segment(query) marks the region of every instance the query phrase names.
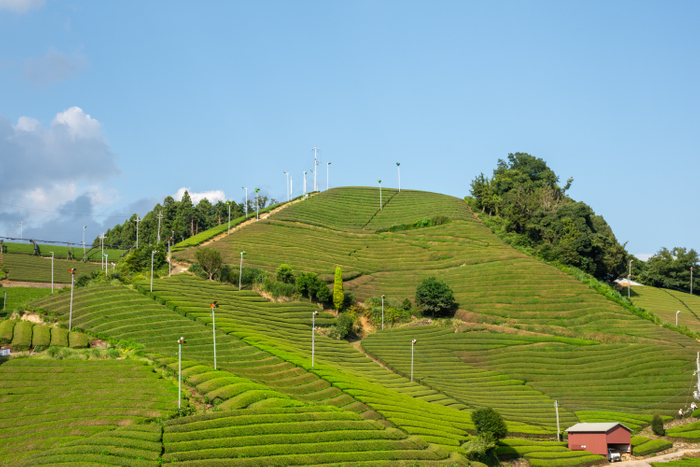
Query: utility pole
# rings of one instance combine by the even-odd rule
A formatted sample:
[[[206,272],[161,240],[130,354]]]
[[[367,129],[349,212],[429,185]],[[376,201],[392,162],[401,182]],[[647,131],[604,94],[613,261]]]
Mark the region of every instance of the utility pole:
[[[327,162],[327,191],[329,188],[329,167],[331,163],[332,162]]]
[[[560,436],[560,428],[559,417],[558,406],[558,402],[559,401],[555,400],[554,405],[556,414],[557,422],[557,441],[561,441]]]
[[[317,179],[316,175],[319,163],[317,157],[317,151],[321,149],[319,148],[315,147],[311,149],[314,151],[315,164],[314,165],[314,191],[318,191],[317,183]]]
[[[213,337],[214,359],[214,369],[217,370],[217,361],[216,345],[216,341],[215,314],[215,309],[219,307],[219,306],[215,300],[211,305],[212,313]]]
[[[179,348],[178,354],[179,360],[178,383],[178,410],[181,410],[181,398],[182,376],[182,365],[181,367],[182,345],[186,342],[183,336],[178,340]]]
[[[318,311],[314,311],[312,315],[312,365],[312,369],[314,369],[315,344],[315,318],[318,314]]]
[[[398,176],[399,192],[401,191],[400,178],[400,163],[396,163],[398,171]]]
[[[284,174],[286,174],[287,178],[287,187],[286,185],[287,193],[287,198],[288,203],[290,201],[289,186],[289,173],[285,171]]]
[[[141,221],[137,214],[137,217],[135,221],[136,223],[137,228],[136,237],[136,248],[140,247],[139,246],[139,224]]]
[[[158,220],[158,228],[157,239],[157,243],[160,243],[160,236],[161,220],[164,216],[163,215],[161,210],[157,216]]]
[[[632,262],[635,260],[630,260],[629,263],[628,283],[628,299],[630,299],[631,289],[631,268]]]
[[[243,187],[241,188],[245,190],[246,201],[245,202],[245,209],[246,221],[248,218],[248,191],[247,193],[248,188],[247,187]]]

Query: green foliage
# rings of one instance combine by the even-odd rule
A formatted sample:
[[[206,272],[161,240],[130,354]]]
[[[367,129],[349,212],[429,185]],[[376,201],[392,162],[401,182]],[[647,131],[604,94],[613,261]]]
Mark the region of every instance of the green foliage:
[[[353,320],[351,316],[347,313],[340,313],[336,322],[336,329],[340,338],[343,339],[349,335],[351,335],[354,333],[353,326]]]
[[[686,248],[677,247],[670,250],[663,248],[645,262],[637,260],[640,264],[636,266],[642,268],[639,273],[635,278],[647,285],[672,289],[679,289],[685,291],[689,291],[690,283],[691,268],[697,268],[699,259],[698,254],[694,249],[687,250]],[[700,292],[700,282],[697,278],[700,274],[700,270],[696,270],[693,279],[693,290]]]
[[[5,320],[0,322],[0,345],[7,344],[11,343],[13,338],[13,332],[14,328],[18,321],[19,320]]]
[[[289,265],[285,264],[281,264],[277,269],[276,273],[276,277],[277,281],[283,282],[289,284],[293,284],[295,281],[295,277],[292,269]]]
[[[340,310],[344,303],[344,296],[342,275],[342,271],[340,267],[336,267],[335,272],[334,284],[333,295],[333,302],[336,310]]]
[[[256,283],[261,283],[267,278],[267,274],[264,270],[257,268],[245,266],[242,269],[241,285],[244,287],[249,287]],[[228,281],[235,286],[238,286],[240,269],[234,267],[229,270]]]
[[[502,417],[497,411],[490,407],[483,408],[477,409],[470,414],[475,427],[477,435],[488,440],[492,440],[494,441],[505,438],[508,432],[507,427]]]
[[[51,258],[39,257],[23,254],[10,254],[3,255],[4,264],[10,269],[9,279],[12,281],[24,281],[50,283],[52,279],[51,266]],[[100,263],[84,263],[80,261],[60,260],[54,260],[54,283],[71,284],[71,275],[68,270],[72,268],[77,268],[77,274],[88,274],[95,270],[101,270]],[[8,301],[11,292],[8,287]]]
[[[488,437],[480,436],[469,440],[463,446],[467,458],[472,461],[480,462],[489,466],[495,466],[500,464],[496,452],[496,440]]]
[[[654,434],[658,436],[663,436],[665,435],[665,431],[663,421],[660,415],[658,414],[654,414],[651,425],[651,428]]]
[[[330,301],[332,297],[332,293],[325,282],[323,282],[315,273],[300,273],[296,278],[296,287],[301,295],[319,303],[326,303]]]
[[[663,439],[651,439],[646,442],[633,447],[632,454],[636,456],[645,456],[654,453],[658,452],[663,451],[672,447],[673,443]]]
[[[434,277],[430,277],[423,280],[416,290],[415,300],[416,306],[424,312],[430,312],[432,316],[443,316],[455,310],[458,305],[455,301],[453,291],[445,282]]]
[[[616,239],[612,231],[603,218],[596,215],[590,207],[581,202],[576,202],[565,194],[574,179],[569,179],[564,187],[558,185],[559,179],[543,160],[524,153],[509,154],[507,161],[499,160],[492,179],[488,179],[482,174],[473,180],[471,186],[471,197],[465,200],[474,208],[497,218],[484,220],[494,232],[511,245],[527,249],[548,261],[557,261],[580,268],[598,278],[610,280],[624,273],[628,254]]]
[[[388,228],[380,229],[376,231],[377,233],[384,232],[400,232],[402,231],[419,229],[447,224],[452,221],[449,217],[442,215],[438,215],[430,218],[426,217],[424,218],[409,224],[401,224],[392,226]]]
[[[153,268],[155,271],[167,265],[167,245],[164,244],[150,245],[140,242],[139,248],[130,251],[123,260],[121,264],[125,272],[132,273],[144,272],[145,273],[150,273],[152,255],[153,255]],[[151,252],[156,251],[155,256]]]
[[[213,280],[213,276],[221,270],[223,263],[222,255],[216,248],[200,248],[202,247],[196,249],[194,255],[199,265],[208,275],[209,280]]]

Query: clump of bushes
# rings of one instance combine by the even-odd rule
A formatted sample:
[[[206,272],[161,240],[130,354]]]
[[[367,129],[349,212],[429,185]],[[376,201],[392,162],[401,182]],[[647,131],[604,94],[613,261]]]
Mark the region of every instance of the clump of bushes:
[[[504,420],[498,412],[490,407],[474,410],[471,414],[471,418],[476,430],[477,438],[469,441],[464,445],[465,453],[469,459],[484,463],[490,466],[499,465],[499,461],[496,455],[496,448],[498,440],[505,438],[507,435],[507,427]]]
[[[655,435],[659,436],[663,436],[665,435],[665,431],[664,427],[663,420],[659,414],[655,414],[652,419],[651,426],[652,431]]]

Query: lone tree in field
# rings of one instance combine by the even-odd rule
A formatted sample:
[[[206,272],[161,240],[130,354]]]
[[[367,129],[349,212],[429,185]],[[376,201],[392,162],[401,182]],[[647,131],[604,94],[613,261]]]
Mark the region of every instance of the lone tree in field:
[[[471,418],[476,430],[478,436],[489,441],[496,441],[505,438],[507,435],[507,427],[501,415],[491,407],[487,407],[485,408],[477,409],[471,413]]]
[[[340,267],[336,267],[335,274],[335,278],[333,296],[333,302],[338,312],[342,306],[344,302],[344,295],[342,277],[342,271]]]
[[[289,265],[285,264],[281,264],[278,268],[276,272],[276,276],[277,280],[286,283],[293,284],[295,281],[295,277],[292,269]]]
[[[655,414],[652,419],[651,425],[652,431],[655,434],[659,436],[664,436],[665,434],[665,430],[663,425],[663,421],[660,415],[659,414]]]
[[[213,276],[221,270],[223,263],[221,254],[216,248],[197,248],[194,255],[199,265],[209,276],[209,280],[213,280]]]
[[[424,311],[429,311],[433,316],[446,314],[455,309],[459,305],[455,302],[453,290],[444,282],[433,277],[425,279],[417,288],[415,302],[416,306]]]

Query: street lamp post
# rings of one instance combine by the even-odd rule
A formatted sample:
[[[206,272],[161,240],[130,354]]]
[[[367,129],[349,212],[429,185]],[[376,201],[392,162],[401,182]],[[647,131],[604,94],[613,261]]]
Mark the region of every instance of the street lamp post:
[[[314,151],[315,164],[314,162],[314,192],[318,191],[317,180],[316,171],[317,173],[319,163],[317,157],[317,151],[321,149],[319,148],[315,147],[311,149]]]
[[[158,220],[157,244],[158,243],[160,243],[160,235],[161,221],[164,216],[163,215],[161,210],[157,216]]]
[[[306,190],[307,192],[306,183],[306,177],[307,171],[303,171],[303,195],[306,196]]]
[[[331,163],[332,162],[327,162],[327,191],[329,188],[329,167]]]
[[[384,303],[385,295],[383,295],[381,296],[382,302],[382,330],[384,330]]]
[[[139,246],[139,224],[142,220],[137,216],[137,217],[135,221],[136,223],[137,228],[136,237],[136,248],[140,247]]]
[[[679,309],[676,313],[676,327],[678,327],[678,316],[681,312]]]
[[[101,236],[99,237],[101,241],[101,253],[103,257],[104,255],[104,241],[106,237],[105,237],[104,233],[101,233]]]
[[[691,267],[690,270],[690,294],[692,295],[693,277],[693,267]]]
[[[381,180],[378,180],[380,195],[380,210],[383,210],[382,203],[382,193]]]
[[[400,180],[400,163],[396,163],[398,171],[398,176],[399,192],[401,191]]]
[[[227,200],[228,210],[228,234],[230,234],[230,221],[231,205],[230,201]]]
[[[108,254],[105,254],[105,269],[107,279],[108,277],[108,265],[109,267],[108,260]]]
[[[241,188],[245,190],[246,201],[245,202],[245,211],[246,219],[248,219],[248,191],[247,193],[248,188],[247,187],[243,187]]]
[[[212,313],[213,338],[214,358],[214,369],[217,370],[217,362],[216,343],[216,339],[215,316],[215,309],[219,307],[219,306],[215,300],[211,305]]]
[[[259,194],[259,189],[257,188],[255,188],[256,198],[256,220],[259,220],[259,197],[258,192]]]
[[[51,251],[51,267],[52,271],[51,278],[52,276],[51,285],[51,292],[53,295],[54,291],[54,253],[55,252]]]
[[[174,243],[174,240],[171,236],[168,240],[168,258],[169,272],[168,276],[171,277],[172,266],[171,247],[171,243]]]
[[[314,369],[315,345],[315,318],[318,314],[318,311],[314,311],[312,315],[312,369]]]
[[[247,254],[245,253],[247,252],[244,251],[240,252],[240,259],[239,278],[239,291],[241,290],[242,286],[242,269],[243,255]]]
[[[153,250],[152,252],[151,271],[150,290],[150,292],[152,292],[153,286],[153,281],[154,261],[154,255],[158,253],[158,250]]]
[[[69,333],[72,329],[72,315],[73,305],[74,289],[74,285],[76,269],[72,268],[68,270],[71,275],[71,295],[70,299],[69,318]]]
[[[411,345],[412,345],[411,350],[411,382],[413,382],[414,378],[413,379],[414,370],[413,372],[414,366],[414,346],[417,342],[417,340],[415,339],[413,339]]]
[[[178,354],[179,360],[178,383],[178,410],[181,410],[181,396],[182,376],[182,368],[181,363],[182,349],[182,345],[186,343],[184,337],[181,337],[178,341],[179,347]]]
[[[631,293],[631,268],[632,262],[635,260],[630,260],[629,263],[628,283],[628,299],[630,299]]]
[[[287,201],[290,201],[289,188],[289,173],[285,171],[284,174],[286,174],[287,178],[287,184],[286,188],[287,192]]]

